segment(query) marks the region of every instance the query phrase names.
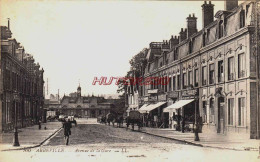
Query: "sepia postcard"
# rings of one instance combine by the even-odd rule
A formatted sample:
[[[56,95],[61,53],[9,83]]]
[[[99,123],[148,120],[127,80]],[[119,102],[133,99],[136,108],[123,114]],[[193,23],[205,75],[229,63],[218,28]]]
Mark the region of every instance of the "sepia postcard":
[[[105,162],[159,161],[214,162],[251,162],[260,161],[260,0],[214,0],[210,1],[190,0],[50,0],[0,0],[0,54],[0,162],[100,161]]]

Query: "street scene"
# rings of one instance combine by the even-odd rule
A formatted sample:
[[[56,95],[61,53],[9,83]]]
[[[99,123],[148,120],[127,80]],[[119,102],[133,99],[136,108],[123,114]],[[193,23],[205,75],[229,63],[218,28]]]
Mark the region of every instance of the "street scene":
[[[0,15],[1,38],[0,73],[0,161],[94,161],[235,161],[260,161],[260,12],[260,2],[231,0],[215,1],[66,1],[62,0],[48,1],[15,1],[1,0]]]

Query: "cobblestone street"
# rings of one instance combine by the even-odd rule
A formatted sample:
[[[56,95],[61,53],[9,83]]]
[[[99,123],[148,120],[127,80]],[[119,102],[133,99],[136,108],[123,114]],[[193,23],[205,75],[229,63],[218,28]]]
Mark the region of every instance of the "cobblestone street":
[[[70,142],[69,146],[64,145],[63,130],[59,132],[52,138],[44,144],[44,146],[18,151],[1,152],[1,157],[4,157],[3,160],[8,159],[8,161],[27,161],[59,161],[63,159],[66,161],[80,161],[84,160],[93,161],[159,161],[213,161],[258,161],[258,152],[225,150],[209,148],[206,148],[190,145],[172,140],[162,138],[131,130],[127,130],[124,128],[117,128],[112,126],[96,124],[79,124],[76,128],[73,124],[72,133],[70,137]],[[15,154],[17,156],[11,156]]]

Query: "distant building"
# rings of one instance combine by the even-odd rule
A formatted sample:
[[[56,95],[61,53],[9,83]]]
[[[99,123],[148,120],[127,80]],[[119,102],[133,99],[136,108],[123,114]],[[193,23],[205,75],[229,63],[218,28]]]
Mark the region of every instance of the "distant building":
[[[1,61],[0,68],[1,66],[0,84],[0,96],[1,113],[0,120],[0,131],[5,131],[13,129],[17,125],[18,128],[25,127],[30,125],[35,124],[44,116],[43,105],[44,101],[43,90],[44,83],[43,76],[44,70],[40,68],[39,62],[36,64],[34,59],[32,55],[25,53],[24,49],[16,39],[12,38],[12,34],[8,23],[8,27],[4,26],[1,26]]]
[[[71,93],[70,92],[69,96],[65,95],[59,100],[57,99],[53,99],[45,100],[45,109],[51,111],[55,110],[58,114],[62,114],[70,116],[70,115],[84,117],[88,117],[95,118],[99,116],[108,114],[114,106],[112,102],[109,101],[103,97],[98,97],[93,95],[91,96],[82,96],[81,93],[81,88],[80,85],[77,89],[77,92]]]

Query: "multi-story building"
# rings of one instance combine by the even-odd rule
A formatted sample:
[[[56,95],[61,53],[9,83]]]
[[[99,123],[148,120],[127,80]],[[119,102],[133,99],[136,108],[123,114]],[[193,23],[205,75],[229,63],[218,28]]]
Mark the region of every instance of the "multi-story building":
[[[0,124],[2,128],[1,131],[5,131],[13,129],[15,126],[20,127],[25,127],[29,125],[37,123],[42,117],[44,115],[43,110],[43,103],[44,99],[43,92],[43,87],[44,83],[43,76],[44,70],[40,69],[40,65],[35,63],[32,55],[25,53],[24,49],[12,36],[8,21],[8,27],[4,26],[1,26],[1,79],[0,83],[2,84],[1,95],[1,110],[2,112],[1,117]]]
[[[150,43],[149,51],[146,58],[148,62],[145,68],[144,78],[151,77],[168,77],[170,82],[166,85],[157,85],[151,84],[141,86],[142,92],[138,95],[147,104],[143,107],[139,106],[141,110],[158,117],[160,119],[164,120],[170,117],[175,113],[187,117],[191,116],[197,113],[202,117],[203,127],[203,132],[215,132],[223,134],[235,134],[244,135],[248,138],[259,138],[259,122],[260,118],[259,113],[259,56],[259,52],[255,49],[259,48],[259,44],[255,47],[256,39],[255,33],[260,27],[255,23],[259,23],[259,17],[257,18],[256,14],[259,7],[255,2],[246,1],[238,6],[238,1],[225,1],[225,9],[217,12],[214,19],[214,4],[205,2],[202,6],[202,14],[203,30],[197,31],[197,19],[194,14],[187,17],[187,25],[186,29],[181,29],[179,36],[172,37],[169,41],[157,42]]]

